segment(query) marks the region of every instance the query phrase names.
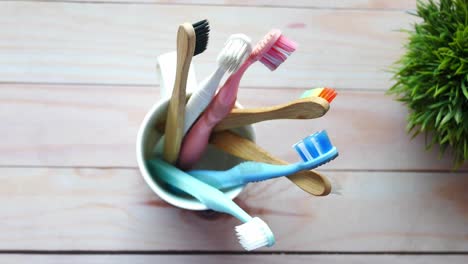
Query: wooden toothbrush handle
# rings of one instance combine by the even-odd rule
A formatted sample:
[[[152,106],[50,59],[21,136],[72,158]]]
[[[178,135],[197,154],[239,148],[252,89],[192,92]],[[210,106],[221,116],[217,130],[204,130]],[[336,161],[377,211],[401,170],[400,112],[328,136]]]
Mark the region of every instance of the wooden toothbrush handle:
[[[176,76],[171,98],[169,102],[165,130],[165,138],[163,154],[164,159],[169,163],[174,164],[177,160],[179,153],[183,136],[183,132],[185,116],[186,84],[189,70],[195,47],[195,32],[192,25],[188,23],[185,23],[179,26],[177,37],[177,63]]]
[[[214,129],[214,131],[220,131],[252,124],[268,120],[285,119],[309,119],[318,118],[324,115],[329,110],[329,105],[327,101],[322,98],[316,97],[310,97],[306,98],[298,99],[295,101],[273,106],[247,109],[233,109],[230,114],[217,125]]]
[[[288,164],[288,163],[279,159],[274,157],[266,151],[262,149],[253,142],[228,131],[219,132],[213,133],[210,139],[210,143],[216,147],[228,153],[243,159],[274,164]],[[314,171],[301,171],[286,177],[299,187],[310,194],[317,196],[327,196],[331,191],[331,185],[328,179],[322,175]]]

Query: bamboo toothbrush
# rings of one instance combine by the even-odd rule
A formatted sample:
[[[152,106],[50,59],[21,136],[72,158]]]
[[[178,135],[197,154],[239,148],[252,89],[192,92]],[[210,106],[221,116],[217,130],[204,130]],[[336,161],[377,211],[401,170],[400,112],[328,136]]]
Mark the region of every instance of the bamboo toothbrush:
[[[263,149],[253,142],[228,131],[219,132],[213,133],[210,139],[210,143],[216,147],[230,154],[238,157],[242,159],[247,160],[269,163],[273,164],[284,165],[288,163],[275,157]],[[306,192],[316,196],[327,196],[331,191],[332,187],[329,180],[324,176],[314,171],[307,170],[309,171],[301,171],[291,175],[287,176],[287,178],[300,188]]]
[[[217,61],[218,66],[215,71],[198,84],[196,89],[189,98],[185,107],[185,115],[183,134],[184,136],[192,125],[210,102],[215,93],[222,78],[226,73],[229,74],[236,71],[242,63],[246,60],[252,49],[250,38],[243,34],[234,34],[229,37],[220,53],[218,54]],[[165,136],[164,134],[154,149],[156,152],[160,153],[165,141]],[[163,132],[164,130],[166,120],[164,119],[156,124],[157,129]]]
[[[237,96],[240,81],[243,75],[250,65],[257,61],[261,62],[272,71],[284,62],[296,49],[297,45],[292,41],[282,35],[281,31],[277,30],[272,30],[259,42],[256,45],[254,49],[247,59],[234,74],[229,77],[201,116],[195,123],[184,138],[178,163],[181,168],[187,169],[193,166],[200,158],[208,145],[209,136],[216,125],[229,114],[234,106]]]
[[[201,53],[207,48],[209,29],[209,24],[207,20],[203,20],[193,24],[185,23],[180,25],[177,34],[177,65],[176,76],[171,98],[169,103],[165,129],[165,138],[163,156],[166,161],[173,164],[177,161],[183,136],[183,132],[185,116],[186,84],[189,69],[192,57]]]
[[[315,88],[304,92],[300,99],[295,100],[285,104],[267,107],[243,109],[234,108],[228,116],[215,126],[214,131],[220,131],[252,124],[268,120],[283,119],[309,119],[318,118],[324,115],[329,110],[330,104],[337,95],[337,92],[332,88],[324,87],[326,88]],[[161,131],[161,129],[164,125],[165,120],[163,120],[155,126]]]
[[[324,92],[319,93],[318,96],[309,96],[292,101],[288,103],[274,106],[248,109],[233,109],[229,115],[219,123],[214,129],[214,131],[219,131],[244,126],[268,120],[285,119],[309,119],[318,118],[324,115],[329,109],[329,101],[319,96],[321,95],[326,96],[329,94],[336,94],[332,88],[325,88]]]

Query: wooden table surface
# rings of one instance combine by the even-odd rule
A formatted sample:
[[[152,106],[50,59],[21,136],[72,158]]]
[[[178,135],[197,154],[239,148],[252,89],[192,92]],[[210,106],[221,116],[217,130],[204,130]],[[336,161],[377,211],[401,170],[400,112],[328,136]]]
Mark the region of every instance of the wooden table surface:
[[[418,20],[405,11],[416,9],[414,0],[293,0],[289,1],[269,0],[243,1],[186,0],[168,1],[161,0],[43,1],[0,1],[0,196],[0,263],[7,263],[238,263],[468,263],[468,166],[453,173],[450,157],[438,159],[437,150],[425,151],[423,136],[412,140],[405,132],[407,109],[384,92],[393,84],[388,69],[402,53],[406,35],[398,31]],[[290,146],[305,135],[325,128],[340,151],[339,159],[322,167],[321,172],[332,179],[340,193],[320,198],[307,195],[284,179],[249,185],[236,201],[250,213],[264,218],[276,233],[277,245],[247,255],[240,248],[233,233],[237,220],[225,215],[185,211],[171,207],[156,196],[145,184],[137,168],[135,154],[136,133],[144,115],[160,97],[155,70],[155,57],[175,48],[176,28],[181,22],[198,20],[208,17],[212,28],[208,50],[194,59],[198,78],[202,79],[214,68],[216,56],[229,34],[243,32],[256,42],[272,27],[281,28],[284,34],[298,42],[300,48],[276,72],[270,72],[260,64],[252,66],[241,83],[239,101],[245,106],[266,106],[296,98],[306,89],[325,85],[335,87],[339,93],[327,115],[319,120],[265,122],[255,126],[259,144],[281,158],[291,161],[298,159]]]

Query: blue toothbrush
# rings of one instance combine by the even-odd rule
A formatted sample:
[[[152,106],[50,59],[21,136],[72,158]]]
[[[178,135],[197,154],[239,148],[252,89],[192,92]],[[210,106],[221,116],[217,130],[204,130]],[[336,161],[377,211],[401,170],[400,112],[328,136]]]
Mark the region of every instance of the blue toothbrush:
[[[271,247],[275,242],[274,235],[266,223],[258,217],[252,217],[230,199],[223,193],[217,189],[197,179],[160,159],[152,159],[147,162],[148,168],[153,176],[174,187],[191,195],[211,209],[215,211],[230,214],[245,223],[235,227],[240,244],[248,251],[265,246]]]
[[[305,138],[297,143],[293,146],[303,160],[303,161],[287,165],[276,165],[259,162],[244,162],[226,171],[200,170],[191,170],[188,173],[198,179],[216,188],[221,189],[242,185],[252,182],[257,182],[277,177],[290,175],[302,170],[310,170],[328,162],[332,160],[338,156],[338,151],[331,143],[326,131],[325,130],[315,133]]]

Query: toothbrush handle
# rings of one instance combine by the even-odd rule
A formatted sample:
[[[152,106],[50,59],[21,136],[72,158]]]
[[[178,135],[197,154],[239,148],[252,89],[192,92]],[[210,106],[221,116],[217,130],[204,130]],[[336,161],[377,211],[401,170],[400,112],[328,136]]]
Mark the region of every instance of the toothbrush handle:
[[[212,99],[225,72],[221,67],[218,67],[216,71],[212,73],[209,77],[205,78],[198,86],[197,90],[193,93],[187,103],[186,108],[185,115],[184,132],[184,136],[196,120],[209,104]]]
[[[318,97],[308,97],[299,99],[286,103],[272,106],[246,109],[233,109],[229,115],[216,125],[213,131],[220,131],[252,124],[268,120],[287,119],[307,119],[318,118],[324,115],[329,110],[329,105],[326,100]]]
[[[223,193],[209,185],[200,181],[160,159],[153,159],[148,162],[149,169],[153,171],[153,175],[157,175],[158,178],[171,185],[191,195],[211,209],[220,212],[230,214],[242,221],[246,222],[253,218],[249,215]]]
[[[170,163],[176,163],[179,153],[183,136],[183,132],[186,94],[186,84],[189,70],[195,47],[195,32],[191,24],[185,23],[179,27],[177,37],[177,65],[176,76],[171,98],[169,102],[165,130],[166,140],[164,144],[164,159]]]
[[[186,135],[183,141],[179,158],[178,162],[178,166],[182,169],[189,169],[197,162],[204,152],[207,146],[207,145],[212,128],[204,113],[197,121],[189,131]]]
[[[191,168],[201,157],[207,147],[209,138],[212,131],[215,126],[230,113],[235,103],[237,97],[237,93],[240,81],[244,73],[247,69],[254,61],[248,58],[241,66],[237,72],[230,76],[213,99],[199,119],[195,123],[186,135],[183,141],[178,162],[179,167],[186,169]]]
[[[272,164],[288,164],[288,163],[273,156],[265,150],[261,148],[253,142],[228,131],[221,132],[218,132],[211,136],[210,140],[210,144],[212,144],[216,147],[226,152],[245,160],[264,162]],[[324,176],[314,171],[306,171],[300,171],[287,177],[290,180],[300,188],[305,191],[313,195],[320,196],[327,196],[331,191],[332,187],[330,181]]]
[[[257,162],[244,162],[228,170],[224,171],[196,170],[189,171],[188,173],[198,179],[216,188],[221,189],[242,185],[251,182],[256,182],[292,174],[301,169],[298,163],[286,165],[279,165]]]

